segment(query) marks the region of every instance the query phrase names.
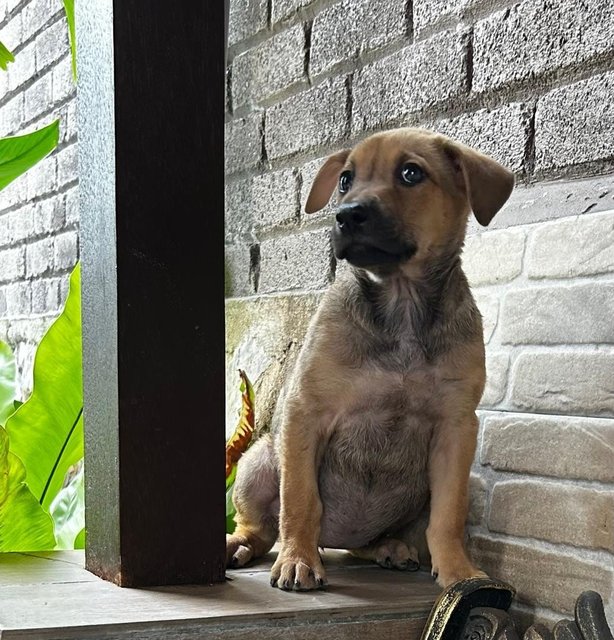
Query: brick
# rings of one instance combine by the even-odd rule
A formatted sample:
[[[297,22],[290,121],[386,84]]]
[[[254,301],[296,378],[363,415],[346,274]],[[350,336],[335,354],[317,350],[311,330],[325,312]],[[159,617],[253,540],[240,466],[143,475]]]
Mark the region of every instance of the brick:
[[[305,50],[305,36],[303,24],[298,24],[240,55],[235,58],[232,65],[232,90],[233,108],[236,109],[252,101],[259,102],[291,86],[304,80]]]
[[[38,80],[27,89],[24,94],[24,117],[26,121],[31,121],[41,115],[52,106],[52,90],[51,73],[47,73]]]
[[[63,143],[76,138],[77,132],[76,98],[75,99],[64,105],[58,110],[58,114],[60,121],[60,142]]]
[[[382,0],[375,2],[368,0],[342,0],[317,15],[313,22],[309,74],[316,76],[331,69],[348,58],[355,58],[369,51],[377,49],[407,36],[408,24],[404,2],[389,2]]]
[[[250,243],[254,237],[253,232],[255,224],[254,219],[253,197],[252,193],[253,187],[253,178],[228,181],[227,179],[225,186],[225,235],[226,241],[230,243],[237,241]]]
[[[296,290],[315,290],[324,288],[330,283],[332,276],[331,267],[332,255],[328,230],[319,230],[295,235],[272,239],[261,243],[259,293],[266,293]]]
[[[70,274],[66,274],[59,278],[59,303],[60,309],[65,304],[68,294],[69,290],[70,278]]]
[[[265,145],[270,159],[275,159],[336,142],[343,138],[346,132],[346,106],[347,92],[344,78],[335,78],[326,81],[312,89],[292,97],[268,110],[266,114],[265,131]]]
[[[57,187],[56,155],[52,153],[29,169],[25,175],[26,179],[27,196],[29,200],[42,195],[56,191]]]
[[[20,93],[1,107],[2,111],[2,118],[0,118],[0,136],[4,137],[11,135],[16,135],[19,131],[24,120],[24,96]]]
[[[253,252],[258,250],[247,244],[236,244],[225,247],[225,290],[226,296],[245,296],[253,294],[255,290],[257,276],[257,272],[254,268],[252,257]]]
[[[543,225],[536,229],[527,250],[527,273],[530,278],[564,278],[594,275],[614,272],[614,213],[606,213],[580,216]]]
[[[484,340],[485,344],[489,343],[497,326],[499,311],[499,300],[497,295],[478,291],[474,295],[475,300],[482,317]]]
[[[228,122],[225,126],[225,160],[226,172],[230,174],[239,171],[256,166],[260,162],[262,150],[262,113],[256,112],[245,117]]]
[[[267,227],[285,224],[298,220],[298,197],[297,172],[293,169],[286,169],[255,177],[253,181],[252,199],[255,223],[259,227]]]
[[[614,551],[614,491],[583,488],[567,483],[544,482],[540,480],[519,480],[496,483],[493,489],[488,524],[489,530],[515,536],[535,538],[555,543],[568,544],[584,547]]]
[[[35,46],[32,44],[27,46],[15,56],[15,61],[7,66],[7,70],[2,72],[7,74],[9,91],[14,91],[34,76],[36,71],[35,62]]]
[[[233,0],[230,2],[229,23],[229,45],[233,45],[240,41],[258,33],[267,27],[267,0]]]
[[[45,29],[36,39],[36,70],[40,72],[58,60],[69,52],[68,27],[64,17]]]
[[[17,279],[23,277],[25,274],[25,252],[23,247],[6,248],[0,252],[0,282],[5,282]]]
[[[4,97],[7,94],[8,90],[8,79],[6,71],[5,73],[1,74],[0,75],[0,96]]]
[[[22,205],[26,204],[27,198],[27,179],[26,174],[22,174],[6,186],[2,191],[2,196],[0,200],[0,210],[6,210],[10,208],[13,208],[17,205]]]
[[[11,213],[6,213],[0,216],[0,247],[6,246],[10,244],[12,240],[12,236],[10,227]]]
[[[469,481],[469,505],[467,521],[467,525],[478,525],[482,522],[485,510],[487,494],[486,482],[481,476],[471,473]]]
[[[57,311],[59,308],[59,279],[50,279],[36,280],[32,281],[32,313],[43,314]]]
[[[552,91],[538,100],[535,121],[535,171],[540,172],[560,169],[566,166],[608,160],[614,155],[614,106],[610,98],[614,91],[614,71],[587,79]],[[614,25],[612,29],[614,39]]]
[[[33,210],[33,214],[34,230],[37,235],[47,234],[56,232],[63,227],[65,220],[61,197],[53,196],[37,203]]]
[[[63,215],[65,215],[65,223],[70,226],[75,226],[79,224],[79,195],[78,188],[75,187],[66,192]]]
[[[531,114],[531,107],[524,103],[512,103],[497,109],[482,109],[473,113],[461,115],[451,119],[445,119],[426,124],[425,128],[431,129],[478,150],[498,161],[516,173],[520,173],[524,168],[525,149],[529,134]]]
[[[29,39],[45,25],[58,15],[62,15],[63,11],[56,1],[52,0],[32,0],[23,8],[23,34],[24,40]]]
[[[6,8],[7,14],[10,14],[19,4],[23,2],[23,0],[6,0]]]
[[[581,3],[574,0],[547,0],[537,3],[532,0],[525,0],[507,9],[501,10],[478,22],[474,28],[473,61],[473,90],[479,92],[500,87],[523,80],[531,81],[545,74],[556,72],[562,77],[565,70],[580,68],[590,60],[614,50],[614,15],[611,10],[611,0],[595,0],[589,3]],[[513,64],[510,64],[510,52],[513,52]]]
[[[78,246],[78,233],[75,231],[70,231],[56,236],[54,240],[54,268],[58,271],[68,269],[72,269],[78,260],[79,247]]]
[[[614,413],[614,395],[612,391],[612,381],[614,374],[614,353],[590,351],[575,352],[539,353],[521,352],[516,360],[512,382],[512,402],[515,407],[531,411],[550,411],[558,413],[572,413],[588,415],[610,414]]]
[[[10,237],[12,242],[21,242],[34,234],[34,207],[27,205],[23,208],[12,212],[8,215],[8,223],[10,231]]]
[[[489,465],[498,470],[574,479],[580,479],[614,483],[614,420],[591,418],[557,416],[496,415],[485,418],[480,458],[482,464]]]
[[[53,266],[53,238],[45,238],[36,242],[27,245],[26,250],[26,272],[29,277],[34,277],[42,275],[50,271]]]
[[[484,537],[476,537],[471,542],[471,554],[478,564],[492,577],[513,584],[517,591],[517,597],[520,602],[540,605],[567,614],[573,614],[576,599],[581,592],[590,589],[606,595],[611,594],[613,574],[612,567],[608,567],[562,550],[554,550],[506,541],[491,540]]]
[[[525,244],[525,232],[521,229],[504,230],[479,233],[467,237],[462,256],[463,269],[472,287],[489,284],[496,284],[512,280],[521,273]]]
[[[443,22],[459,22],[461,17],[462,11],[469,3],[469,0],[413,0],[413,26],[415,35],[418,37],[422,36],[427,30],[437,26]]]
[[[52,88],[53,102],[57,103],[76,95],[76,86],[72,74],[71,57],[68,55],[52,69],[52,80],[53,86]]]
[[[3,26],[0,35],[0,40],[12,52],[22,44],[23,40],[23,24],[21,12],[15,15],[10,21]]]
[[[5,287],[5,292],[7,308],[7,316],[11,318],[30,315],[31,311],[31,291],[30,282],[23,282],[11,283]]]
[[[289,17],[300,9],[304,8],[315,0],[272,0],[271,14],[272,18],[272,23],[274,24],[281,20]]]
[[[569,286],[545,287],[509,291],[504,297],[502,311],[502,330],[501,339],[503,343],[521,344],[614,343],[614,283],[600,283]]]
[[[56,153],[57,165],[57,181],[59,188],[78,179],[78,169],[77,144],[71,144],[60,151]]]
[[[509,354],[502,352],[493,352],[489,350],[486,354],[486,382],[485,389],[480,404],[481,407],[491,407],[497,405],[502,401],[506,394],[509,363]]]
[[[354,74],[352,130],[356,134],[366,130],[402,121],[428,107],[433,107],[453,99],[467,91],[465,38],[462,33],[449,31],[439,34],[428,40],[414,44],[381,60],[366,66]]]

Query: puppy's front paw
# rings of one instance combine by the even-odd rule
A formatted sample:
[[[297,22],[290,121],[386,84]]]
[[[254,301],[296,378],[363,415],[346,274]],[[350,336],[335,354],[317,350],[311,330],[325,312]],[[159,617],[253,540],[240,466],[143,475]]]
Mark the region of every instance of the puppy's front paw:
[[[327,585],[325,572],[317,550],[310,553],[293,553],[285,552],[282,548],[271,570],[271,586],[286,590],[305,591],[323,588]]]
[[[463,560],[458,560],[453,562],[445,563],[437,567],[433,565],[432,573],[438,583],[442,588],[446,588],[453,583],[465,579],[478,577],[483,578],[488,578],[487,574],[473,566],[470,562]]]

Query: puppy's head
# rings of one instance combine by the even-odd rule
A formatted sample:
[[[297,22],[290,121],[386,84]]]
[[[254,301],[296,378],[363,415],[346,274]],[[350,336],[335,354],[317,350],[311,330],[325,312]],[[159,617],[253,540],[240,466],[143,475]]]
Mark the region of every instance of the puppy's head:
[[[329,157],[316,176],[305,207],[307,214],[323,209],[336,189],[340,195],[333,232],[333,246],[337,259],[344,259],[356,266],[384,273],[412,264],[426,264],[429,260],[461,250],[468,215],[471,210],[482,225],[487,225],[509,197],[514,183],[513,174],[491,158],[441,135],[418,129],[400,129],[373,135],[358,144],[354,149],[341,151]]]

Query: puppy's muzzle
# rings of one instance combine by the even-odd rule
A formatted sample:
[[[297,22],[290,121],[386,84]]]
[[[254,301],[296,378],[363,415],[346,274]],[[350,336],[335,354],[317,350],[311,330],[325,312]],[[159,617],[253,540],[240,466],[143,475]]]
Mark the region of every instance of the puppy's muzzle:
[[[393,265],[406,261],[417,251],[413,244],[402,239],[392,218],[383,214],[379,205],[370,201],[357,201],[340,205],[335,217],[335,224],[332,235],[334,252],[337,259],[345,259],[355,266],[363,268],[382,265]]]
[[[354,234],[364,229],[372,216],[371,209],[363,203],[357,202],[358,203],[341,204],[335,217],[338,228],[344,234]]]

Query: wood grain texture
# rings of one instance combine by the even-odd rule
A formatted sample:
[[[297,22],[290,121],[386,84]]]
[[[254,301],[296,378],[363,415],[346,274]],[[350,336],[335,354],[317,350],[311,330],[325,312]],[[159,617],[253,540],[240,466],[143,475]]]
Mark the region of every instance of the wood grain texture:
[[[189,2],[177,5],[146,0],[102,1],[76,9],[79,51],[80,212],[82,244],[86,487],[87,565],[93,572],[124,586],[220,582],[224,574],[224,218],[223,133],[225,77],[224,64],[224,4]]]
[[[255,570],[245,569],[229,572],[227,582],[216,586],[180,586],[143,589],[123,589],[97,578],[64,557],[60,560],[16,554],[0,555],[0,638],[4,640],[17,638],[42,640],[87,638],[144,640],[202,638],[249,640],[253,638],[292,638],[309,640],[323,637],[332,638],[372,639],[385,637],[389,634],[410,639],[419,637],[439,590],[428,574],[388,571],[338,552],[329,552],[325,559],[331,584],[328,590],[309,593],[286,593],[269,586],[270,555]],[[12,580],[17,575],[22,576],[19,581]],[[74,558],[82,558],[78,551]]]

